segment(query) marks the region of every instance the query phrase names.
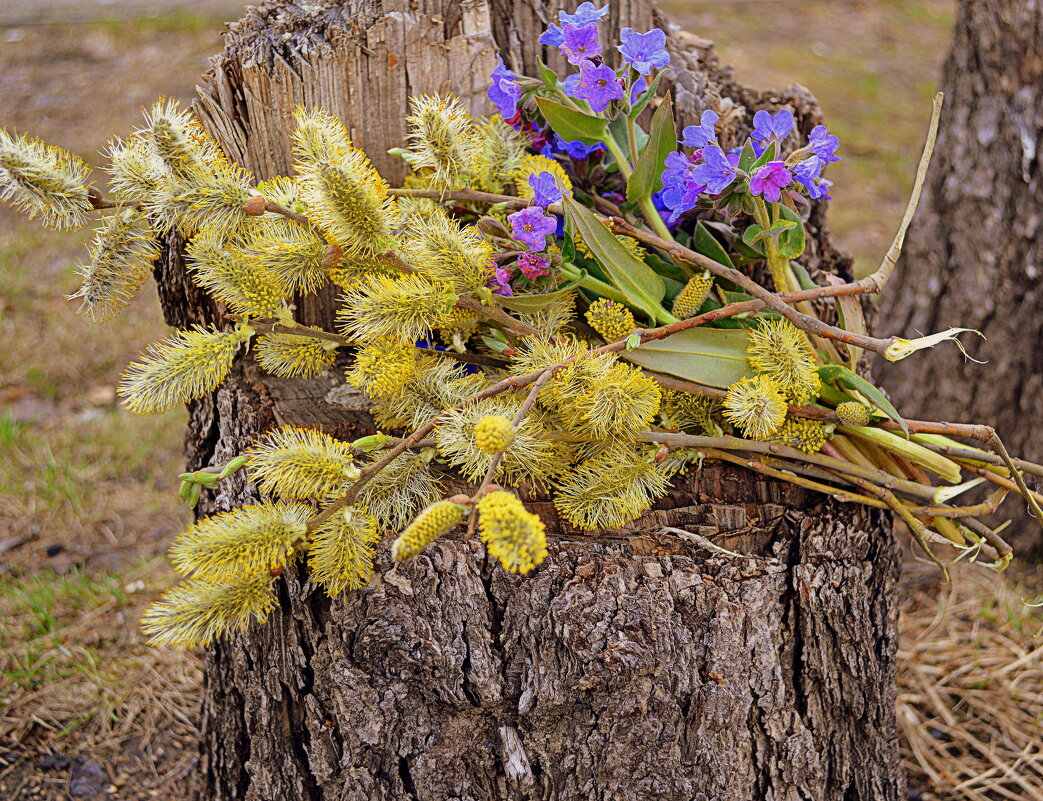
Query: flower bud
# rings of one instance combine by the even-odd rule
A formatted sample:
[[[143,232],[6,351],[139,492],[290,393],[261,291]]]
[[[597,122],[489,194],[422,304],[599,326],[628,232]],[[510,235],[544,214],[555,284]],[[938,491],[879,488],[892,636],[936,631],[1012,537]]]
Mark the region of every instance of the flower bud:
[[[932,347],[944,341],[950,340],[954,342],[964,355],[971,359],[957,337],[959,333],[968,332],[976,333],[984,339],[984,335],[974,329],[962,328],[950,328],[945,331],[911,340],[895,337],[885,350],[884,355],[887,360],[894,362],[903,359],[919,350]]]
[[[504,417],[496,415],[488,415],[478,420],[474,428],[475,443],[483,453],[491,455],[499,453],[507,449],[514,442],[516,430],[513,424]]]
[[[510,239],[510,234],[497,219],[487,216],[483,216],[476,224],[479,230],[487,236]]]
[[[265,214],[267,202],[265,198],[261,196],[254,196],[247,200],[242,206],[243,213],[249,216],[260,216]]]
[[[870,408],[861,403],[851,401],[840,403],[836,408],[836,412],[842,424],[852,426],[865,426],[869,424],[870,420]]]

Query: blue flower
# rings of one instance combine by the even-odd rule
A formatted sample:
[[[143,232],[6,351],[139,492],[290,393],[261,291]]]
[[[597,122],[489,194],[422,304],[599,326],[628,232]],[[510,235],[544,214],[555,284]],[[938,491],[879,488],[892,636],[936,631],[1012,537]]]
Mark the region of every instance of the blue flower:
[[[578,65],[584,61],[600,54],[601,50],[601,45],[598,39],[598,28],[595,22],[582,27],[567,24],[564,27],[564,40],[559,49],[571,64]]]
[[[754,116],[754,129],[751,135],[752,139],[765,143],[772,139],[780,142],[788,136],[794,127],[794,118],[792,112],[784,107],[773,116],[764,110],[758,111]]]
[[[699,195],[705,190],[705,186],[693,175],[694,165],[682,153],[674,152],[665,157],[666,168],[662,175],[663,190],[659,196],[663,206],[670,211],[667,222],[672,225],[687,211],[695,207]]]
[[[812,156],[791,167],[792,177],[806,189],[810,198],[815,199],[829,198],[825,195],[828,188],[833,183],[821,178],[821,173],[826,163],[818,156]]]
[[[534,193],[533,202],[539,206],[546,207],[553,204],[562,202],[562,191],[558,186],[554,175],[546,170],[529,176],[528,182]]]
[[[588,146],[579,140],[571,141],[566,141],[556,134],[554,136],[554,146],[557,151],[566,153],[571,159],[582,160],[599,151],[604,149],[604,145],[600,143]]]
[[[719,119],[718,114],[711,110],[707,110],[702,113],[700,125],[691,125],[684,128],[681,144],[697,148],[701,148],[717,140],[715,126]]]
[[[545,215],[543,208],[536,206],[530,206],[507,216],[512,228],[512,235],[514,239],[524,244],[532,251],[540,252],[546,249],[546,237],[555,233],[557,226],[554,218]]]
[[[661,69],[668,65],[671,59],[665,48],[666,40],[666,34],[660,28],[654,28],[644,34],[636,33],[630,27],[622,28],[621,36],[622,44],[617,47],[623,56],[624,61],[632,65],[636,71],[642,75],[650,75],[653,69]]]
[[[721,194],[736,178],[735,169],[724,152],[718,145],[712,144],[702,149],[702,156],[705,162],[698,165],[693,169],[692,174],[695,180],[704,185],[707,192],[712,195]]]
[[[646,78],[641,77],[632,85],[630,99],[631,104],[635,104],[643,92],[647,89],[648,85]]]
[[[566,96],[579,98],[578,89],[580,78],[579,73],[572,73],[564,78],[562,82],[562,89]]]
[[[559,47],[564,43],[564,33],[560,26],[551,23],[546,30],[538,39],[538,43],[546,46]]]
[[[617,82],[614,70],[606,65],[595,65],[592,61],[586,60],[580,66],[579,80],[575,89],[575,96],[588,101],[592,109],[596,112],[604,111],[612,100],[618,100],[623,98],[624,94],[622,86]]]
[[[486,285],[491,288],[494,294],[505,296],[513,296],[513,291],[510,283],[510,272],[506,269],[497,267],[492,270]]]
[[[827,164],[832,162],[839,161],[840,157],[836,156],[835,152],[839,145],[839,141],[838,137],[829,133],[825,125],[818,125],[814,127],[809,135],[809,145],[817,157]]]
[[[497,55],[498,65],[489,76],[492,82],[487,92],[487,97],[497,108],[502,117],[509,120],[517,113],[517,105],[522,93],[521,88],[516,82],[517,75],[506,67],[501,56]]]
[[[597,23],[607,14],[609,9],[608,5],[601,8],[596,8],[592,2],[583,2],[576,10],[575,14],[569,14],[564,11],[559,11],[559,18],[562,24],[568,24],[582,26],[592,23]]]

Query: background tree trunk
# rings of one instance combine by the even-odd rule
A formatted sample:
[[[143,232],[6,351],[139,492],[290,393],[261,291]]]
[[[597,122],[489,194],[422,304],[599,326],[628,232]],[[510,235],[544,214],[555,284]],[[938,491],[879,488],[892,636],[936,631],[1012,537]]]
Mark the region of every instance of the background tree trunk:
[[[946,102],[930,176],[895,277],[883,297],[881,313],[891,331],[932,333],[953,326],[977,328],[987,340],[966,339],[972,356],[989,362],[987,368],[968,361],[952,346],[939,347],[927,357],[880,366],[878,373],[904,413],[921,418],[987,422],[997,427],[1009,450],[1038,461],[1043,455],[1043,257],[1043,5],[1015,0],[961,0],[951,49],[942,73]],[[1043,555],[1041,532],[1017,498],[1004,504],[1003,513],[1016,515],[1015,526],[1003,535],[1020,551]]]
[[[683,478],[657,510],[624,529],[585,535],[560,523],[551,504],[526,498],[548,523],[551,555],[532,575],[519,579],[489,564],[479,543],[460,539],[437,544],[409,564],[391,567],[385,542],[370,586],[330,601],[294,568],[278,584],[282,604],[265,625],[224,640],[208,651],[198,796],[209,801],[347,801],[377,799],[788,799],[897,801],[905,795],[894,722],[897,558],[888,517],[730,468],[709,464]],[[344,118],[357,142],[393,183],[402,169],[383,152],[402,140],[405,99],[412,93],[452,91],[485,112],[484,87],[498,50],[518,70],[534,71],[538,33],[557,8],[537,2],[370,2],[331,6],[276,4],[252,11],[232,29],[197,104],[200,115],[228,152],[262,178],[289,171],[288,131],[295,103],[321,104]],[[221,462],[240,452],[273,424],[310,425],[350,438],[373,429],[363,398],[345,387],[339,373],[309,382],[265,378],[247,357],[213,397],[192,404],[186,447],[192,469]],[[674,32],[674,91],[682,126],[712,104],[735,134],[747,132],[754,109],[782,102],[793,104],[804,132],[820,121],[819,107],[801,86],[773,95],[738,86],[718,67],[709,42]],[[180,326],[214,319],[215,309],[185,276],[179,242],[171,240],[157,277],[168,322]],[[822,208],[815,210],[806,262],[811,272],[848,273],[850,262],[831,247]],[[668,24],[651,6],[637,0],[614,4],[606,31]],[[238,476],[203,499],[204,515],[242,503],[256,492]],[[329,322],[333,300],[325,295],[304,305],[308,321]],[[664,534],[664,525],[685,529],[692,535]]]

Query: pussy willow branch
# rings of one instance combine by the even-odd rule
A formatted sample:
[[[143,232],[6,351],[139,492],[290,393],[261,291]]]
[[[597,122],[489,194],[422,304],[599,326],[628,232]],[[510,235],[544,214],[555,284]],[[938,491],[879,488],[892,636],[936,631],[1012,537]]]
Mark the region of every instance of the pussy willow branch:
[[[969,448],[963,448],[924,442],[917,442],[920,446],[932,451],[949,457],[955,460],[1005,466],[1004,460],[996,454]],[[1024,472],[1043,477],[1043,466],[1023,459],[1011,457],[1011,462],[1019,469]]]
[[[516,430],[535,403],[542,388],[553,375],[555,371],[546,371],[535,381],[512,421],[512,425]],[[492,482],[496,472],[507,450],[503,450],[493,455],[489,466],[478,488],[471,498],[474,503],[480,500]],[[476,510],[472,510],[468,524],[467,537],[473,536],[476,519]]]
[[[290,327],[279,323],[257,322],[251,321],[250,325],[258,333],[280,333],[334,342],[343,346],[358,346],[358,343],[347,337],[323,330],[317,330],[307,326]],[[506,361],[481,354],[457,352],[417,346],[418,350],[429,354],[454,360],[463,363],[496,368],[506,365]],[[233,314],[232,319],[241,319]]]
[[[918,166],[913,188],[901,223],[893,241],[879,267],[871,274],[857,282],[875,292],[883,291],[893,272],[902,249],[907,231],[918,205],[926,176],[932,157],[937,135],[944,94],[940,92],[934,96],[931,120],[928,133]]]

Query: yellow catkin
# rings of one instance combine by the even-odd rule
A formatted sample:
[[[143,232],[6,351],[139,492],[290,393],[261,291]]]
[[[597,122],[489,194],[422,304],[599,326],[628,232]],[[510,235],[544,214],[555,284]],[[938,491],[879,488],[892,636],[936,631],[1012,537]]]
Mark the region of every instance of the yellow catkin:
[[[353,365],[346,374],[348,383],[367,392],[370,396],[378,398],[392,394],[403,386],[416,372],[418,352],[415,346],[390,337],[379,337],[368,343],[357,355]]]
[[[160,600],[151,605],[142,618],[141,625],[150,645],[185,650],[200,645],[207,645],[226,631],[244,629],[252,619],[262,624],[276,605],[271,574],[266,571],[235,582],[212,582],[200,579],[189,580],[165,592]]]
[[[758,440],[766,440],[778,431],[785,419],[788,406],[781,390],[774,382],[764,376],[742,379],[731,386],[723,403],[725,419],[740,430],[747,437]]]
[[[478,420],[474,427],[475,444],[484,453],[492,455],[502,452],[512,445],[515,439],[516,431],[511,421],[504,417],[496,415],[488,415]]]
[[[750,363],[754,370],[768,378],[794,403],[801,404],[813,399],[817,394],[821,383],[805,335],[787,320],[780,318],[762,320],[758,328],[750,331],[746,352]]]
[[[249,469],[255,482],[263,493],[293,500],[308,500],[336,495],[359,476],[350,444],[336,439],[318,430],[295,427],[283,427],[270,432],[263,441],[252,450]]]
[[[17,137],[0,128],[0,200],[10,202],[32,219],[38,216],[44,225],[57,230],[69,230],[85,225],[92,207],[88,197],[88,168],[81,159],[61,149],[24,135]]]
[[[636,321],[632,313],[626,306],[605,298],[599,298],[590,305],[585,315],[588,323],[609,343],[623,339],[633,332],[637,327]]]
[[[336,360],[337,343],[304,335],[298,335],[290,333],[273,333],[260,336],[253,349],[254,354],[260,367],[268,373],[285,378],[313,378],[328,370]]]
[[[482,142],[479,131],[467,109],[459,99],[451,96],[415,96],[410,98],[412,114],[406,119],[409,125],[414,169],[431,169],[430,178],[433,186],[447,189],[457,185],[477,166],[482,148]]]
[[[700,275],[696,275],[690,279],[682,290],[676,297],[673,304],[672,313],[680,319],[684,319],[696,313],[706,299],[713,285],[713,278],[707,271]]]
[[[313,533],[308,553],[308,563],[311,579],[320,586],[332,597],[347,589],[358,589],[366,585],[371,577],[375,544],[380,538],[375,517],[353,506],[337,511]]]
[[[290,504],[278,502],[248,505],[201,519],[175,538],[170,549],[171,563],[179,573],[213,581],[236,581],[256,573],[285,566],[306,529],[306,522],[311,514],[310,507],[299,503]]]
[[[547,557],[545,526],[539,517],[527,511],[522,503],[512,493],[498,490],[489,493],[478,502],[478,525],[481,538],[489,554],[497,559],[503,568],[509,572],[527,574]]]
[[[835,410],[842,424],[850,426],[865,426],[869,424],[871,417],[870,408],[864,404],[853,401],[839,403]]]
[[[409,559],[417,555],[435,540],[450,532],[454,527],[462,521],[467,511],[467,507],[448,500],[442,500],[426,508],[396,539],[392,545],[391,556],[394,561],[399,562]]]
[[[818,421],[801,418],[787,418],[775,434],[771,437],[771,441],[786,445],[803,451],[807,453],[817,453],[829,438],[830,433],[826,426]]]
[[[227,375],[241,346],[251,335],[248,329],[224,332],[197,327],[193,330],[179,332],[172,337],[150,346],[145,358],[128,366],[121,379],[119,390],[125,407],[139,415],[169,410],[179,404],[204,396],[217,388]]]

